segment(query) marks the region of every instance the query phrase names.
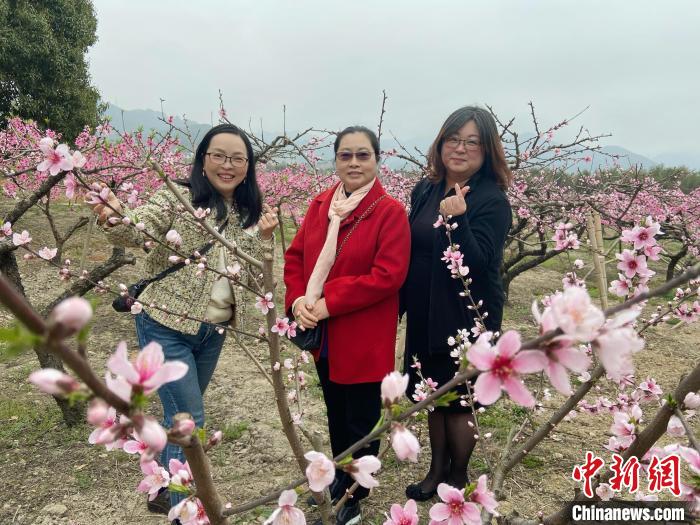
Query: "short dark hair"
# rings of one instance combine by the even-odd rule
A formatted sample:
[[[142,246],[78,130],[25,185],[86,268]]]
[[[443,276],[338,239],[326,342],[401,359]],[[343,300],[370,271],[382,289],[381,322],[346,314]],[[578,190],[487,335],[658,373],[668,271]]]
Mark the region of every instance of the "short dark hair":
[[[441,153],[444,140],[457,133],[466,124],[470,121],[474,122],[479,131],[480,141],[484,150],[484,163],[482,168],[486,173],[495,178],[499,186],[505,190],[512,183],[512,174],[506,161],[503,148],[494,118],[488,111],[477,106],[465,106],[454,111],[444,122],[428,153],[428,178],[433,182],[441,180],[446,176],[446,169],[442,161]]]
[[[374,151],[377,162],[380,160],[380,148],[379,141],[376,134],[371,130],[364,126],[350,126],[339,132],[334,143],[334,153],[337,153],[342,138],[346,135],[354,133],[362,133],[366,135],[369,140]]]
[[[258,223],[262,212],[262,195],[256,179],[255,158],[251,143],[244,131],[231,124],[221,124],[212,128],[206,133],[197,147],[188,182],[192,196],[192,205],[199,207],[208,207],[216,210],[218,221],[223,220],[226,215],[226,204],[222,195],[217,191],[203,174],[204,158],[212,138],[221,133],[229,133],[239,136],[245,145],[248,162],[246,177],[243,183],[239,184],[234,191],[234,206],[243,219],[242,227],[247,228]]]

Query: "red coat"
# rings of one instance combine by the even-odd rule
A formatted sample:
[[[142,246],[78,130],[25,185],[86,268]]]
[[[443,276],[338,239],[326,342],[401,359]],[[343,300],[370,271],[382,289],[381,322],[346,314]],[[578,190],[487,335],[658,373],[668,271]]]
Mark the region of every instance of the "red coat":
[[[405,207],[388,195],[363,219],[347,241],[331,270],[324,286],[323,292],[330,317],[327,322],[329,371],[331,381],[343,384],[381,381],[385,375],[393,370],[399,303],[399,290],[407,275],[410,253],[410,231]],[[301,227],[285,254],[284,280],[286,287],[285,310],[289,311],[294,300],[305,294],[306,286],[326,238],[329,223],[328,212],[335,187],[317,196],[311,203]],[[341,223],[338,238],[339,243],[344,239],[355,221],[375,200],[386,192],[378,181],[351,214]]]

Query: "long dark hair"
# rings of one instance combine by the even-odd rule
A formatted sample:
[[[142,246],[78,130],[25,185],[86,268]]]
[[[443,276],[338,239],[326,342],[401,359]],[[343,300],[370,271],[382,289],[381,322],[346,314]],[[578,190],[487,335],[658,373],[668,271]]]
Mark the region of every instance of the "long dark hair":
[[[215,209],[217,213],[216,218],[220,221],[226,217],[226,204],[222,195],[217,191],[203,174],[204,158],[212,138],[216,135],[222,133],[229,133],[239,136],[245,145],[248,162],[246,177],[234,190],[234,204],[235,208],[243,219],[242,227],[247,228],[258,223],[262,212],[262,198],[260,189],[257,182],[255,168],[255,158],[251,143],[245,133],[236,126],[231,124],[221,124],[210,129],[204,136],[198,146],[195,155],[187,185],[191,188],[192,202],[193,206]]]
[[[494,176],[499,186],[505,190],[512,183],[512,174],[506,161],[503,148],[493,116],[486,110],[477,106],[468,106],[457,109],[449,116],[443,124],[428,153],[429,179],[434,182],[442,180],[446,175],[446,168],[442,161],[441,153],[444,140],[457,133],[466,124],[470,121],[474,122],[479,131],[480,141],[484,149],[484,162],[482,168],[489,176]]]

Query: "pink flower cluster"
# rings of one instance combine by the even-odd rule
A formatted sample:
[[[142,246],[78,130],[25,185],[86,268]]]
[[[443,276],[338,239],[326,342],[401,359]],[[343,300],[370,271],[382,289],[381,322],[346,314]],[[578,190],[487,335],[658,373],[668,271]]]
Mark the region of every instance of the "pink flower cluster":
[[[654,222],[651,216],[647,216],[644,226],[636,225],[630,230],[626,229],[622,231],[621,237],[622,241],[633,245],[633,249],[626,249],[615,255],[619,262],[616,266],[620,272],[617,279],[611,282],[609,289],[612,293],[620,297],[630,297],[648,290],[647,282],[656,273],[647,266],[647,258],[658,260],[662,248],[657,244],[656,235],[663,233],[658,222]]]
[[[580,242],[576,233],[572,231],[573,227],[573,224],[569,222],[565,223],[561,223],[557,224],[554,235],[552,239],[556,244],[554,249],[559,251],[564,250],[572,250],[580,248]]]

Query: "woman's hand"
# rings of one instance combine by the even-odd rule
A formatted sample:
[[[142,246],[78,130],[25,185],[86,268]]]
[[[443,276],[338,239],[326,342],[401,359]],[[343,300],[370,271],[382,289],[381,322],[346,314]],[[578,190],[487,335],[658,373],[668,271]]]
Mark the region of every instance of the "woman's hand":
[[[279,222],[277,212],[278,214],[278,207],[271,208],[265,204],[263,206],[263,213],[258,224],[260,238],[264,240],[270,240],[276,227],[278,226]]]
[[[312,328],[316,327],[319,320],[313,311],[313,305],[307,305],[305,298],[301,298],[296,304],[295,308],[292,313],[298,325],[304,329]]]
[[[444,217],[451,216],[455,217],[456,216],[463,215],[467,210],[467,205],[465,199],[465,195],[470,190],[469,186],[465,186],[464,188],[460,188],[459,184],[455,182],[455,195],[443,199],[440,204],[440,212]]]
[[[313,306],[313,312],[319,321],[325,319],[329,318],[329,313],[326,304],[325,298],[319,298]]]
[[[107,203],[101,202],[92,205],[93,211],[97,216],[98,224],[104,224],[110,217],[117,216],[122,213],[122,208],[121,204],[112,191],[110,189],[107,199]],[[108,187],[103,182],[102,187]]]

